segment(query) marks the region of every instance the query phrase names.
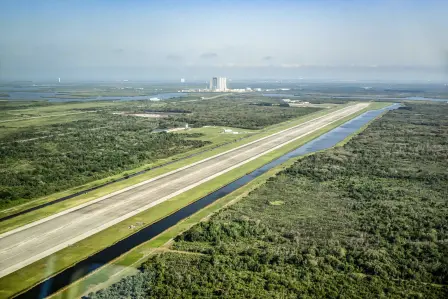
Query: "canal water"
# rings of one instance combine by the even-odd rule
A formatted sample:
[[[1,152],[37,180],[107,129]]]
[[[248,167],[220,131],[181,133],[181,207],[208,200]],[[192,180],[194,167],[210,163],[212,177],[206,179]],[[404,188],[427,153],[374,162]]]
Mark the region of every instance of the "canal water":
[[[324,134],[319,137],[242,177],[183,208],[163,219],[110,246],[68,268],[19,295],[15,298],[43,298],[67,286],[73,281],[85,276],[137,246],[153,238],[164,231],[203,208],[217,200],[227,195],[275,167],[292,158],[319,151],[330,148],[346,138],[386,110],[391,110],[399,108],[400,104],[394,104],[390,106],[382,109],[369,111]]]

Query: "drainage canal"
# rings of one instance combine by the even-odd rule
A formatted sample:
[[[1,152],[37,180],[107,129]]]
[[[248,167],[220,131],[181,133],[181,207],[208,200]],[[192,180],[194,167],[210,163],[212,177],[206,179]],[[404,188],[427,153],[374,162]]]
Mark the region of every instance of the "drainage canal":
[[[124,239],[107,248],[102,250],[38,284],[23,293],[19,294],[14,298],[44,298],[71,284],[74,281],[85,276],[135,247],[147,241],[208,205],[241,187],[274,167],[279,165],[292,158],[314,152],[330,148],[343,140],[358,130],[370,121],[385,111],[397,109],[401,104],[394,104],[382,109],[369,111],[351,120],[292,151],[221,188],[214,192],[198,200],[170,215]]]

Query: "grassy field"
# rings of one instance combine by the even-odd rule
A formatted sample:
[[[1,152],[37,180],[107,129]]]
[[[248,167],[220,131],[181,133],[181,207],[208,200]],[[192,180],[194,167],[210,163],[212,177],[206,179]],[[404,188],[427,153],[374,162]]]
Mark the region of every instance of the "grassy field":
[[[39,130],[40,127],[74,122],[77,121],[88,120],[96,117],[88,112],[95,111],[106,107],[123,105],[123,103],[107,102],[64,103],[28,102],[17,102],[5,101],[0,103],[0,143],[4,142],[2,139],[14,134],[20,133],[31,127],[35,130]]]
[[[128,219],[114,226],[76,244],[20,270],[5,277],[0,280],[0,289],[4,290],[4,294],[8,296],[34,284],[41,280],[49,274],[47,267],[51,265],[51,273],[57,272],[107,246],[133,233],[128,227],[137,223],[144,223],[145,226],[158,220],[178,209],[216,189],[258,167],[322,134],[330,129],[339,125],[355,115],[352,115],[317,132],[268,154],[245,165],[184,193],[134,217]],[[284,126],[288,127],[298,122],[306,121],[302,119],[288,124],[283,124],[275,129],[279,130]],[[137,225],[137,229],[143,226]]]
[[[132,276],[96,294],[92,294],[90,298],[111,298],[117,294],[121,296],[163,298],[190,297],[325,298],[443,298],[448,297],[447,229],[447,188],[448,150],[446,144],[448,133],[447,104],[421,104],[409,103],[401,109],[388,112],[344,145],[297,160],[239,201],[183,233],[167,248],[154,255]],[[282,201],[281,205],[271,204]]]
[[[107,107],[121,106],[125,105],[125,102],[100,101],[92,102],[77,102],[59,103],[37,102],[8,102],[4,101],[0,106],[2,108],[2,112],[0,115],[0,120],[9,119],[16,119],[40,116],[50,116],[54,114],[59,114],[77,111],[87,109],[95,110]]]

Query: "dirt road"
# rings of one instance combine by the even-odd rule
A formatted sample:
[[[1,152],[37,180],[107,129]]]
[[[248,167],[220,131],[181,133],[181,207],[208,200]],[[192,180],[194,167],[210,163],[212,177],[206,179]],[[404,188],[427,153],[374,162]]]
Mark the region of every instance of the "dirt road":
[[[67,210],[0,235],[0,277],[4,276],[53,253],[92,235],[158,204],[257,158],[265,154],[312,133],[330,124],[365,108],[369,104],[358,104],[341,109],[288,129],[260,139],[234,149],[184,167],[92,201]]]

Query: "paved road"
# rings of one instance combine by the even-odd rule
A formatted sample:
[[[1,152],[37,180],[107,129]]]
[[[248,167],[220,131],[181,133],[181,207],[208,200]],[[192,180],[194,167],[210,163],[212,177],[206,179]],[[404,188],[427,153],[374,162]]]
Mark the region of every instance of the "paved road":
[[[0,277],[4,276],[53,253],[141,212],[153,206],[214,178],[295,140],[312,133],[329,124],[365,108],[369,104],[357,104],[336,111],[294,127],[260,139],[234,149],[146,181],[95,200],[67,210],[0,235]]]

